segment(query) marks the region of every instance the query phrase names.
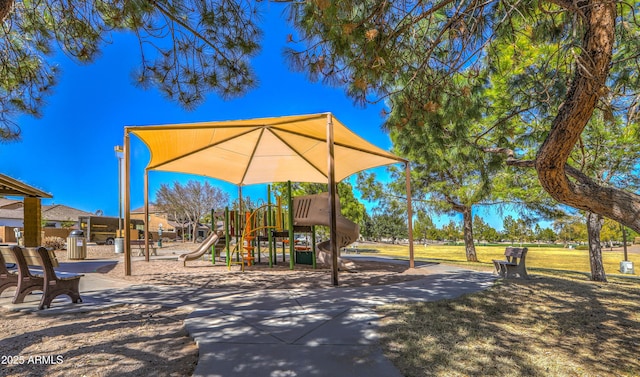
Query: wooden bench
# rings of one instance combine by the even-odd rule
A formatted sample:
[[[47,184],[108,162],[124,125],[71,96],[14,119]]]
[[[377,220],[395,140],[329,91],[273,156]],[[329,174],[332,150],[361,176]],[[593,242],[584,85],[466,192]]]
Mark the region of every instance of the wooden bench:
[[[528,249],[519,247],[507,247],[504,254],[506,259],[504,260],[493,260],[496,272],[500,277],[508,278],[518,276],[525,279],[528,279],[525,263],[526,256]]]
[[[79,292],[79,281],[83,274],[61,273],[56,273],[53,267],[60,267],[54,253],[42,247],[34,248],[22,248],[17,246],[13,246],[8,248],[2,248],[1,253],[5,262],[17,264],[17,278],[16,291],[12,302],[15,304],[24,302],[25,297],[33,291],[43,291],[39,306],[39,309],[49,308],[52,300],[61,295],[66,295],[70,297],[73,303],[82,302]]]
[[[2,247],[0,250],[0,294],[7,289],[13,287],[17,287],[18,283],[18,278],[17,269],[9,268],[7,266],[8,263],[12,263],[14,266],[18,266],[12,262],[8,262],[7,259],[11,261],[14,259],[13,255],[8,247]],[[6,254],[8,258],[4,258]]]
[[[131,240],[131,245],[133,246],[137,246],[137,250],[138,250],[137,256],[145,256],[145,239],[139,239],[135,240]],[[157,256],[157,251],[152,240],[151,241],[150,239],[149,244],[150,255],[154,255]]]

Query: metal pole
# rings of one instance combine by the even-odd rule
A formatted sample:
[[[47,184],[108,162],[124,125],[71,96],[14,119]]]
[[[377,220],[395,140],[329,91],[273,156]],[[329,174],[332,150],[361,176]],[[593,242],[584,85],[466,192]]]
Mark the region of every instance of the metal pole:
[[[628,261],[627,241],[626,234],[626,228],[622,225],[621,224],[623,239],[623,245],[624,257],[624,261]]]
[[[313,269],[316,269],[317,265],[316,256],[316,240],[315,225],[311,225],[311,233],[312,253],[312,265]]]
[[[327,132],[328,176],[329,209],[330,221],[330,248],[332,259],[332,285],[337,286],[339,285],[338,276],[338,269],[337,222],[336,218],[337,214],[336,197],[335,163],[334,154],[334,141],[332,115],[327,113]]]
[[[242,257],[243,251],[242,252],[243,244],[242,235],[244,231],[244,223],[242,220],[244,216],[243,211],[243,204],[242,187],[240,184],[238,187],[238,212],[236,216],[236,248],[237,246],[236,262],[239,262],[241,257]]]
[[[273,268],[273,252],[274,250],[272,242],[273,242],[273,221],[272,214],[271,191],[271,185],[267,185],[267,217],[266,219],[267,223],[268,241],[269,263],[269,267]]]
[[[124,229],[124,260],[125,276],[130,276],[132,272],[131,269],[131,261],[130,222],[131,218],[130,213],[130,144],[129,132],[125,127],[124,146],[125,168],[125,197],[124,204],[125,208],[124,215],[125,224]]]
[[[411,199],[412,193],[411,194],[410,172],[410,168],[408,160],[405,164],[406,190],[407,200],[407,208],[408,226],[409,248],[409,268],[415,268],[414,253],[413,231],[412,220],[412,203]]]
[[[294,249],[295,251],[294,242],[294,216],[292,190],[292,186],[291,181],[287,181],[288,201],[288,214],[289,236],[289,243],[290,265],[290,269],[294,271],[295,258]]]
[[[114,148],[118,162],[118,210],[119,208],[118,215],[118,233],[117,237],[122,237],[122,159],[123,147],[119,146],[115,146]]]
[[[150,261],[149,244],[149,217],[148,186],[149,188],[148,179],[148,169],[145,169],[144,174],[144,218],[145,216],[144,225],[144,235],[145,257],[145,261],[148,262]]]
[[[211,210],[211,231],[214,232],[216,231],[215,226],[215,220],[214,218],[215,212],[213,207]],[[215,245],[214,243],[211,247],[212,264],[215,265]]]
[[[226,259],[226,263],[228,268],[229,268],[231,263],[230,252],[230,217],[229,206],[225,207],[225,237]]]

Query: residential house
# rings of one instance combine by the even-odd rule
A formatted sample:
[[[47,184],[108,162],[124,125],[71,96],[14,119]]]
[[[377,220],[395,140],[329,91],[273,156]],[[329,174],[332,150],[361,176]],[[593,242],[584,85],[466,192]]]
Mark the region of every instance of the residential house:
[[[182,239],[183,235],[187,235],[187,239],[190,239],[192,232],[191,223],[177,221],[165,211],[152,204],[149,204],[149,229],[154,239],[157,239],[157,234],[161,224],[162,224],[163,234],[163,238],[175,239],[177,238]],[[202,224],[198,224],[198,229],[197,238],[205,238],[211,229],[207,226]],[[131,218],[144,220],[144,207],[140,207],[131,211]]]
[[[93,215],[90,213],[67,206],[58,204],[52,205],[41,205],[41,223],[44,236],[58,236],[63,238],[67,236],[69,228],[78,228],[78,217]],[[17,200],[5,198],[0,198],[0,237],[3,242],[16,242],[14,228],[24,230],[24,204],[22,200]]]
[[[50,228],[70,228],[78,226],[78,216],[91,216],[91,213],[60,204],[52,205],[41,205],[41,216],[43,227]],[[24,203],[20,200],[15,200],[4,198],[0,198],[0,226],[23,227],[24,221]]]

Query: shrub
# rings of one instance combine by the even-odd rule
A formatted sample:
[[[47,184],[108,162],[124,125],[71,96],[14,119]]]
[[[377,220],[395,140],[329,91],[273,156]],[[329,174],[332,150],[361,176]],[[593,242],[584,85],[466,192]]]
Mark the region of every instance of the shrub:
[[[52,236],[48,236],[50,237],[45,237],[43,241],[43,246],[46,248],[50,248],[56,250],[61,250],[66,249],[66,240],[60,237]]]

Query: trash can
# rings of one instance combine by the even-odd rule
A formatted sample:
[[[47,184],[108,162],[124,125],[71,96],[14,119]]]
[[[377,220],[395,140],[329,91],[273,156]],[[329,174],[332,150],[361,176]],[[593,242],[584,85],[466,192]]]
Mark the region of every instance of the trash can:
[[[124,253],[124,238],[118,237],[119,238],[115,238],[115,253]]]
[[[620,264],[620,272],[624,274],[635,274],[633,262],[629,261],[621,261]]]
[[[71,260],[86,259],[86,246],[84,234],[83,230],[72,230],[67,239],[67,258]]]

